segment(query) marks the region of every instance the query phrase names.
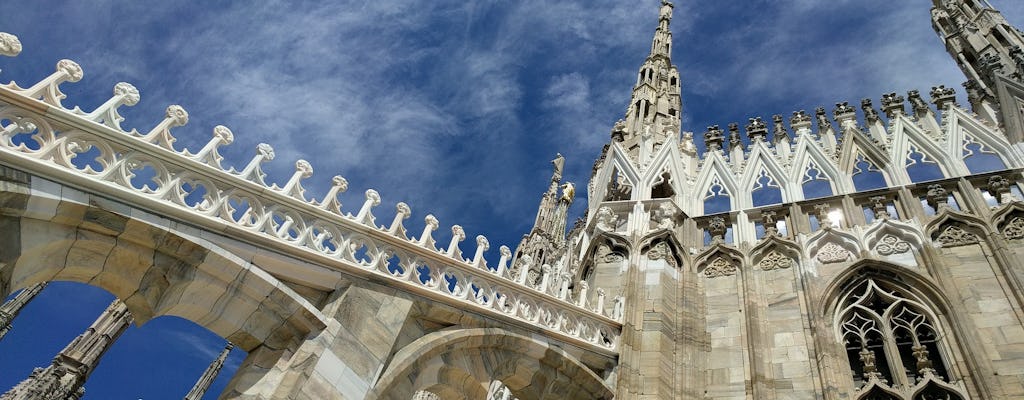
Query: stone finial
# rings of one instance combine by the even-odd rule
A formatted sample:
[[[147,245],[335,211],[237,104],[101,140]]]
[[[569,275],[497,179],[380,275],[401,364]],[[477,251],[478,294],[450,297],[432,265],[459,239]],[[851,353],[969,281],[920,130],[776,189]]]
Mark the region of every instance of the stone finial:
[[[739,123],[731,123],[728,125],[729,133],[729,142],[730,150],[744,147],[741,137],[739,133]]]
[[[956,106],[956,92],[951,88],[947,88],[943,85],[932,87],[930,94],[931,102],[940,110],[944,110],[950,105]]]
[[[922,115],[930,111],[930,110],[927,104],[922,98],[918,90],[911,90],[907,92],[907,97],[911,104],[912,108],[916,115]]]
[[[832,210],[831,205],[827,204],[818,204],[814,206],[814,207],[817,218],[819,222],[819,227],[822,229],[831,229],[833,226],[833,222],[829,214]]]
[[[761,217],[763,228],[764,226],[765,237],[772,236],[780,236],[780,234],[777,225],[777,213],[773,211],[767,211],[762,213]]]
[[[811,119],[804,109],[798,111],[794,111],[790,120],[790,125],[792,129],[799,133],[804,130],[809,130],[811,123]]]
[[[118,82],[113,89],[113,95],[116,97],[122,97],[123,99],[121,104],[131,106],[136,105],[140,100],[140,93],[136,87],[129,83],[125,82]]]
[[[424,219],[425,225],[422,233],[418,241],[418,245],[431,249],[436,250],[434,239],[432,237],[432,232],[436,230],[439,226],[439,222],[436,217],[429,213]]]
[[[756,117],[754,118],[749,118],[748,123],[745,128],[749,139],[752,141],[766,141],[768,132],[766,124],[763,121],[761,117]]]
[[[707,226],[708,233],[710,234],[713,242],[724,242],[728,229],[725,219],[722,217],[717,217],[717,216],[710,219]]]
[[[174,151],[173,144],[176,140],[170,133],[170,128],[184,126],[189,121],[189,115],[185,109],[178,105],[169,105],[165,112],[165,118],[154,128],[144,135],[140,135],[139,139],[147,143],[152,143],[169,150]]]
[[[476,238],[477,247],[472,261],[473,267],[485,269],[486,267],[486,262],[483,257],[483,253],[488,250],[489,250],[490,246],[489,242],[486,237],[482,235],[478,235]]]
[[[879,121],[879,115],[873,106],[871,99],[866,98],[861,100],[861,106],[862,110],[865,116],[865,121],[870,124]]]
[[[211,140],[197,153],[193,155],[187,150],[182,151],[186,156],[192,158],[197,161],[214,167],[218,169],[222,169],[220,162],[224,159],[218,152],[218,148],[223,145],[227,145],[232,143],[234,138],[230,129],[221,125],[214,127]]]
[[[846,102],[842,102],[840,103],[836,103],[833,111],[833,115],[834,119],[840,122],[850,119],[855,118],[855,109]]]
[[[406,238],[405,229],[403,225],[403,220],[408,219],[411,215],[411,209],[407,204],[403,202],[396,203],[396,214],[387,232],[402,238]]]
[[[265,162],[273,160],[275,157],[275,153],[273,147],[265,143],[260,143],[257,147],[255,156],[238,175],[243,179],[251,181],[266,186],[264,179],[265,175],[260,169],[260,165]]]
[[[585,281],[579,281],[578,283],[579,287],[579,291],[577,297],[577,306],[582,308],[586,308],[587,296],[588,298],[589,283]]]
[[[708,127],[704,134],[705,141],[708,151],[722,150],[723,148],[724,137],[723,132],[718,125],[713,125]]]
[[[993,97],[989,90],[981,85],[978,81],[971,79],[963,83],[964,88],[966,89],[968,100],[970,103],[974,104]]]
[[[1015,45],[1010,47],[1008,53],[1010,57],[1014,63],[1016,68],[1015,77],[1018,79],[1024,79],[1024,76],[1021,75],[1024,74],[1024,50],[1019,46]]]
[[[897,95],[894,91],[883,95],[881,99],[883,112],[886,114],[887,118],[893,119],[898,115],[905,115],[905,111],[904,104],[905,100],[903,96]]]
[[[774,142],[778,143],[783,139],[789,139],[789,133],[784,125],[783,116],[779,114],[772,115],[772,118],[774,127],[773,134],[773,138]]]
[[[949,207],[948,202],[948,192],[941,184],[933,184],[928,186],[926,196],[928,204],[937,211],[944,208]]]
[[[274,189],[282,193],[302,201],[306,201],[304,194],[305,190],[301,185],[301,180],[311,177],[313,174],[313,169],[311,165],[307,160],[296,160],[295,167],[295,171],[284,186],[280,188],[274,187]]]
[[[4,32],[0,32],[0,55],[11,57],[17,56],[22,50],[22,45],[19,39],[14,35]]]
[[[1014,201],[1011,191],[1011,182],[1007,179],[1000,175],[990,176],[988,183],[988,190],[992,196],[993,196],[1002,204]]]
[[[80,65],[73,61],[66,59],[61,59],[56,65],[56,72],[61,74],[65,78],[61,81],[71,82],[73,83],[80,81],[84,76],[84,72]]]
[[[357,215],[354,218],[355,222],[370,226],[376,228],[375,223],[375,218],[372,213],[372,208],[379,206],[381,202],[381,198],[378,192],[372,189],[368,189],[365,193],[365,200]]]
[[[981,72],[985,74],[990,79],[996,76],[1004,74],[1004,66],[1000,57],[996,53],[990,52],[982,55],[978,60]]]
[[[452,238],[446,252],[446,255],[457,260],[462,260],[461,251],[459,247],[459,243],[465,240],[466,235],[463,229],[460,225],[453,225],[451,228]]]
[[[495,271],[496,275],[501,276],[505,276],[506,272],[508,269],[508,262],[512,256],[511,250],[507,246],[503,245],[499,247],[499,251],[500,257],[497,268]]]
[[[887,219],[891,217],[888,211],[887,202],[888,202],[888,198],[884,196],[873,196],[868,199],[870,207],[873,211],[876,219]]]
[[[818,129],[819,133],[823,133],[833,128],[833,127],[827,116],[826,109],[823,107],[817,107],[815,110],[815,117],[818,124]]]
[[[330,211],[341,216],[341,204],[338,195],[348,190],[348,182],[344,177],[335,175],[332,179],[332,185],[328,192],[325,196],[323,201],[319,203],[319,208]]]
[[[626,133],[626,123],[623,119],[619,119],[614,125],[611,133],[611,137],[613,141],[620,142],[624,141]]]
[[[124,105],[129,106],[133,106],[139,102],[140,98],[140,92],[132,85],[125,82],[118,82],[113,89],[113,96],[108,100],[93,111],[84,115],[83,118],[87,120],[103,124],[121,131],[120,122],[124,119],[117,112],[118,108]]]

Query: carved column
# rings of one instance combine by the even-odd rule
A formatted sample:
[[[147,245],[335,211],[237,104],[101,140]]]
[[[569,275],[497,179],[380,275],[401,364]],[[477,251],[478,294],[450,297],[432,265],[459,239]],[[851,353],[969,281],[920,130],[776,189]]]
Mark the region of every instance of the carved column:
[[[184,398],[186,400],[200,400],[204,395],[218,375],[224,364],[228,355],[235,345],[229,342],[220,354],[208,367],[193,387]]]
[[[76,400],[85,394],[84,384],[88,377],[98,364],[102,356],[133,321],[133,317],[128,311],[126,305],[116,298],[94,323],[83,333],[77,337],[55,357],[51,365],[44,368],[36,368],[29,377],[1,396],[0,400]]]
[[[19,293],[14,298],[0,306],[0,341],[8,333],[12,326],[12,322],[17,316],[26,304],[42,291],[46,284],[45,282],[24,289]]]

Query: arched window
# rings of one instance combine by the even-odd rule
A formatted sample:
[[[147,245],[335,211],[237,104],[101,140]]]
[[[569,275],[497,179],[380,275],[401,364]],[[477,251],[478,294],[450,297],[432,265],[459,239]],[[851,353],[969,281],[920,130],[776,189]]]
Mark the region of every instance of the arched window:
[[[704,214],[707,215],[725,212],[727,212],[731,210],[730,194],[727,188],[721,183],[720,179],[716,177],[705,194],[704,201]]]
[[[904,166],[911,181],[916,183],[941,179],[945,177],[941,169],[936,161],[912,145],[907,153]]]
[[[770,175],[766,169],[762,168],[760,171],[751,188],[752,202],[755,207],[758,207],[766,205],[782,203],[783,199],[781,188],[778,182]]]
[[[667,198],[674,196],[675,192],[671,184],[671,176],[669,172],[664,172],[652,188],[651,197],[652,199]]]
[[[801,180],[801,186],[803,190],[805,199],[810,199],[824,197],[828,197],[834,195],[830,179],[813,161],[808,163],[806,171]]]
[[[908,386],[926,385],[926,389],[907,396],[906,400],[927,399],[966,399],[964,395],[947,383],[951,381],[942,347],[940,330],[935,316],[925,304],[908,292],[892,287],[884,282],[868,278],[851,287],[841,299],[835,321],[840,339],[845,346],[854,384],[863,391],[856,399],[902,399],[895,390],[890,393],[889,389]]]
[[[863,156],[863,155],[859,155],[856,159],[853,167],[850,173],[857,191],[863,191],[873,189],[886,187],[887,183],[884,176],[877,166]]]

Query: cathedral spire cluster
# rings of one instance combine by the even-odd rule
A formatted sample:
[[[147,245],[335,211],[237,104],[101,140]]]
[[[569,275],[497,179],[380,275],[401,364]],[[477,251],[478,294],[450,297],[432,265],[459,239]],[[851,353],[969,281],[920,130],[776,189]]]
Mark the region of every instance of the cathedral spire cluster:
[[[651,156],[655,148],[665,143],[668,137],[678,135],[680,126],[681,103],[680,96],[680,80],[678,70],[671,60],[672,38],[670,27],[674,6],[671,2],[662,1],[658,23],[652,42],[650,53],[638,71],[637,80],[625,116],[616,123],[611,134],[613,141],[620,142],[628,151],[629,155],[639,162]]]

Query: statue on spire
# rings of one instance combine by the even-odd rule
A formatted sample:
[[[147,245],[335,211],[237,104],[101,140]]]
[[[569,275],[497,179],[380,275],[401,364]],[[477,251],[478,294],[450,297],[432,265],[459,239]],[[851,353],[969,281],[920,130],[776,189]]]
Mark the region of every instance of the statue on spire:
[[[660,19],[664,19],[671,20],[674,4],[666,0],[661,0],[662,6],[660,10]]]
[[[564,157],[560,153],[556,153],[556,158],[551,162],[554,166],[554,172],[552,177],[552,181],[560,181],[562,177],[564,166],[565,161]]]

